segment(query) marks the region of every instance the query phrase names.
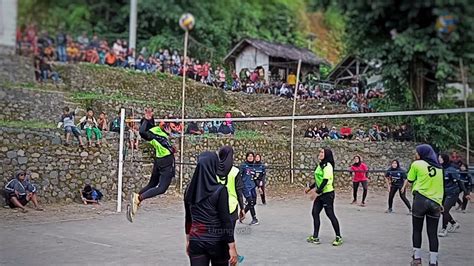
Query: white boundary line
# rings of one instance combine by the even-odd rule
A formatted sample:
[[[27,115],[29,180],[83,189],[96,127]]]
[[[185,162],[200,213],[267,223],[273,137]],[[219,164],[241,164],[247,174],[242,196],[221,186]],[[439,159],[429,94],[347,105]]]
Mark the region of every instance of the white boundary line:
[[[231,118],[231,120],[235,122],[240,121],[272,121],[293,120],[291,119],[300,120],[331,119],[358,118],[380,117],[397,116],[406,116],[429,115],[455,114],[462,113],[474,113],[474,108],[455,108],[453,109],[446,109],[424,110],[403,111],[387,112],[363,113],[330,114],[314,115],[290,116],[259,117],[241,117]],[[218,121],[226,121],[228,118],[219,117],[217,118],[186,118],[183,122],[195,122]],[[179,119],[155,119],[155,121],[172,122],[182,122],[183,120]],[[130,119],[126,122],[140,122],[140,119]]]

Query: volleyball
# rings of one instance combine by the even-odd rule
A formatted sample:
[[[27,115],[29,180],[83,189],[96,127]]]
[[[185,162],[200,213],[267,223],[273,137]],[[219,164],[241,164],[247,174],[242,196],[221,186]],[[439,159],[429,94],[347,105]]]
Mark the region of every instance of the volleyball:
[[[194,27],[195,21],[195,19],[193,15],[189,13],[186,13],[182,15],[179,21],[179,23],[180,27],[184,30],[190,30]]]

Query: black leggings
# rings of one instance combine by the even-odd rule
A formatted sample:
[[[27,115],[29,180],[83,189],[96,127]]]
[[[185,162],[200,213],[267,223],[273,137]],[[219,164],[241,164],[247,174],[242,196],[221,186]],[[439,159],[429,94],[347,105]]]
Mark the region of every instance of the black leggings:
[[[430,252],[438,252],[439,244],[437,233],[437,229],[441,210],[441,206],[435,202],[429,199],[418,193],[416,193],[414,197],[412,212],[412,220],[413,228],[412,239],[414,248],[421,248],[422,240],[422,234],[424,219],[426,215],[427,232],[429,241],[429,246]]]
[[[230,258],[228,244],[224,242],[211,242],[195,241],[191,240],[189,243],[189,257],[191,266],[209,266],[210,262],[214,266],[220,266],[229,265],[229,260]]]
[[[470,201],[463,195],[462,198],[462,200],[458,198],[457,200],[457,204],[458,203],[460,208],[462,209],[460,210],[466,210],[468,202]]]
[[[411,206],[409,201],[406,197],[406,190],[404,191],[403,192],[401,187],[392,186],[391,185],[389,194],[388,203],[389,209],[392,209],[393,204],[393,200],[395,195],[398,190],[400,197],[405,204],[409,210],[411,210]]]
[[[165,193],[171,183],[172,179],[175,175],[175,163],[173,155],[169,155],[162,158],[155,158],[151,177],[149,182],[144,188],[140,190],[139,195],[141,200],[154,197],[161,194]]]
[[[262,204],[266,204],[265,189],[265,184],[263,184],[259,187],[261,190],[260,196],[261,198]]]
[[[357,182],[353,182],[353,200],[356,201],[357,201],[357,197],[358,191],[359,183],[361,183],[363,188],[363,194],[362,203],[365,203],[366,198],[368,189],[368,181],[361,181]]]
[[[442,228],[445,229],[447,228],[448,223],[455,224],[455,220],[453,218],[450,214],[451,207],[452,208],[455,204],[457,199],[458,199],[457,195],[449,195],[444,197],[443,206],[444,210],[442,214],[443,214],[442,224]]]
[[[324,209],[326,214],[330,220],[334,229],[336,236],[341,236],[340,231],[340,227],[336,216],[334,212],[334,201],[335,195],[334,191],[332,192],[325,193],[319,196],[315,199],[313,204],[312,213],[314,228],[313,237],[317,238],[319,234],[320,224],[320,213],[324,207]]]
[[[251,196],[246,198],[247,204],[244,209],[245,214],[246,213],[250,210],[253,219],[257,218],[256,217],[256,213],[255,209],[256,201],[256,197]]]

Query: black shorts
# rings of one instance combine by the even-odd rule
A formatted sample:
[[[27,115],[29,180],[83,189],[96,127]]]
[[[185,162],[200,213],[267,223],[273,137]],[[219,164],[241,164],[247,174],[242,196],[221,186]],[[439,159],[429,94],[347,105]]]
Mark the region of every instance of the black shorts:
[[[219,242],[212,242],[196,241],[190,240],[189,245],[189,254],[190,260],[201,261],[206,258],[211,261],[213,265],[216,264],[226,264],[230,258],[229,251],[229,247],[227,243],[223,241]]]
[[[419,218],[424,218],[424,216],[427,216],[432,218],[436,218],[436,219],[440,217],[442,207],[437,203],[430,199],[424,196],[419,193],[415,193],[413,202],[412,213],[413,216]]]
[[[11,198],[17,198],[19,202],[20,202],[22,206],[25,206],[28,202],[26,195],[22,196],[18,196],[14,193],[6,193],[6,201],[8,205],[11,208],[16,208],[16,207],[11,200]]]

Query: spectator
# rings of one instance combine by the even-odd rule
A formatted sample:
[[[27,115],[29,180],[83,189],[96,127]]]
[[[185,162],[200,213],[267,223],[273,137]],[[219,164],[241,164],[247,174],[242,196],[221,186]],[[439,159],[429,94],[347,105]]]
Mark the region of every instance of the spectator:
[[[340,131],[341,135],[342,138],[344,139],[351,140],[353,138],[352,129],[346,124],[344,124]]]
[[[408,125],[402,124],[400,129],[401,137],[401,141],[413,141],[413,134],[411,130],[406,126]]]
[[[69,107],[65,107],[64,109],[63,107],[63,113],[60,119],[58,126],[58,129],[62,125],[64,128],[66,135],[66,141],[65,145],[69,145],[69,139],[71,134],[72,134],[76,137],[79,142],[80,146],[83,147],[83,144],[80,131],[79,130],[75,125],[74,118],[75,120],[75,116],[77,113],[78,109],[76,108],[74,112],[70,112],[70,111]]]
[[[116,66],[117,60],[117,58],[114,52],[110,50],[106,53],[105,58],[105,64],[109,65],[110,66]]]
[[[227,123],[228,122],[223,122],[220,126],[217,133],[218,133],[218,136],[232,136],[233,134],[233,132],[231,128]]]
[[[81,197],[82,202],[86,205],[89,204],[101,204],[98,202],[102,199],[103,195],[100,190],[97,189],[88,184],[86,184],[83,189],[83,190],[80,191]]]
[[[132,123],[128,126],[129,130],[129,144],[131,149],[133,150],[137,150],[138,148],[139,142],[141,138],[139,132],[139,127],[137,123],[131,122]]]
[[[76,44],[72,42],[71,41],[68,45],[67,49],[66,49],[69,62],[78,62],[80,59],[80,52]]]
[[[85,129],[88,143],[89,146],[92,146],[92,135],[94,132],[94,134],[96,138],[97,146],[101,145],[102,134],[100,130],[98,128],[98,124],[91,109],[87,109],[87,115],[80,119],[80,124],[82,129]]]
[[[329,138],[333,140],[337,140],[342,138],[341,137],[336,128],[337,127],[332,127],[332,128],[329,133]]]
[[[356,132],[356,140],[362,141],[367,140],[366,132],[365,131],[363,127],[363,125],[359,125],[359,129]]]
[[[25,171],[19,171],[15,176],[15,178],[8,182],[5,187],[5,194],[6,202],[10,208],[20,208],[23,212],[27,212],[25,207],[29,201],[33,202],[35,210],[40,211],[44,211],[39,205],[37,195],[37,190],[35,186],[30,182],[27,176]]]
[[[323,122],[320,128],[319,129],[320,135],[322,139],[326,139],[329,138],[329,130],[324,122]]]
[[[41,82],[42,81],[41,68],[40,70],[41,61],[41,57],[40,59],[39,55],[35,55],[34,58],[34,64],[35,79],[37,82]]]
[[[99,115],[99,119],[97,121],[98,125],[98,129],[102,131],[108,131],[108,122],[106,116],[107,115],[103,112],[102,111]]]
[[[188,125],[188,126],[186,130],[186,134],[197,135],[201,135],[203,133],[202,130],[200,130],[196,122],[190,122]]]
[[[92,39],[89,44],[90,47],[98,49],[100,46],[100,41],[96,33],[94,33]]]
[[[462,163],[462,159],[460,155],[459,155],[457,151],[453,150],[450,155],[450,160],[452,163],[452,164],[456,165],[456,167],[460,166]]]
[[[386,139],[390,138],[390,130],[388,126],[387,125],[383,125],[380,131],[380,135],[383,141],[384,140],[388,140]]]
[[[120,111],[119,111],[117,116],[113,119],[110,125],[110,131],[113,132],[119,133],[120,131],[120,115],[121,115]]]
[[[87,35],[87,32],[84,31],[81,36],[78,37],[77,40],[78,43],[84,46],[88,46],[89,44],[89,39]]]
[[[61,29],[57,35],[56,40],[56,41],[58,60],[62,62],[67,62],[67,49],[66,51],[67,43],[66,35]]]
[[[55,83],[59,81],[59,75],[57,72],[53,71],[51,65],[53,64],[49,61],[48,61],[47,57],[43,57],[40,62],[39,69],[40,67],[41,77],[41,81],[47,81],[48,79],[52,79]]]
[[[293,71],[291,71],[287,78],[287,81],[288,85],[294,88],[296,84],[296,76]]]
[[[304,137],[307,138],[313,138],[313,131],[312,127],[309,127],[305,132]]]
[[[373,125],[371,129],[369,129],[369,140],[372,141],[381,141],[382,139],[380,134],[379,133],[379,129],[377,125]]]

